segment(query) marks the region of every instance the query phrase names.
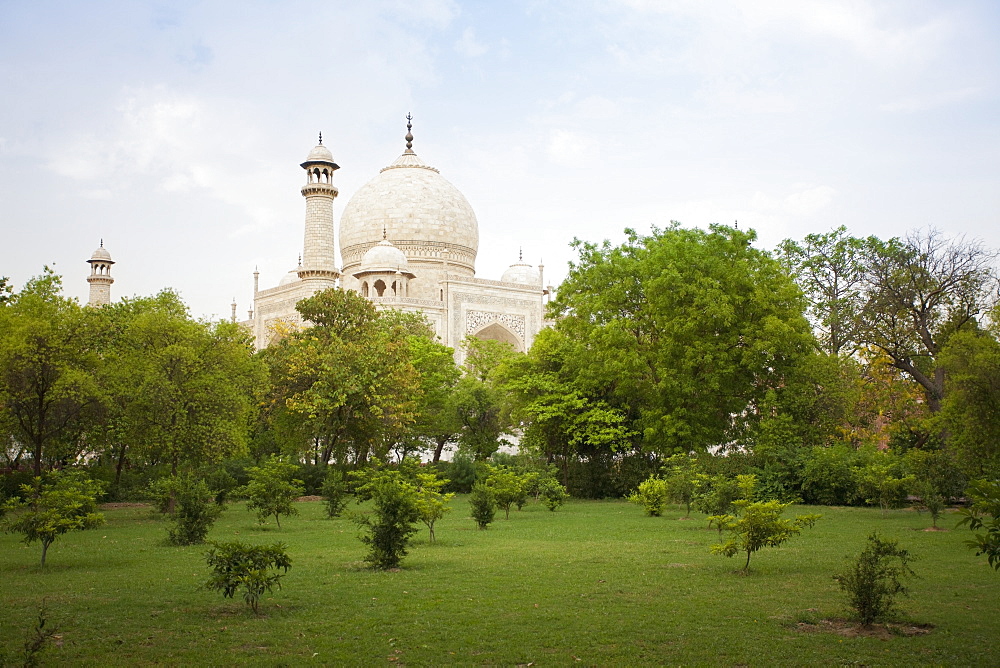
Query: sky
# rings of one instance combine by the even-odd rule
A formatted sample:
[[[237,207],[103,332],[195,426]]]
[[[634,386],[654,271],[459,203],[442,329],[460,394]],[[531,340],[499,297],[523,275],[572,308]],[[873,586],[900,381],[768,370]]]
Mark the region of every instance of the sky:
[[[497,279],[523,248],[525,262],[545,265],[546,283],[559,284],[574,256],[571,240],[622,242],[625,227],[647,232],[675,221],[694,228],[722,222],[756,230],[761,249],[845,224],[852,233],[887,238],[930,227],[1000,248],[1000,4],[994,1],[632,0],[428,0],[179,2],[0,0],[0,272],[18,288],[48,264],[64,277],[65,294],[87,301],[88,258],[102,240],[115,260],[113,297],[154,294],[167,286],[179,292],[196,317],[228,317],[234,297],[242,319],[251,305],[255,267],[262,288],[274,286],[297,262],[303,235],[302,162],[321,132],[338,163],[336,221],[351,195],[403,152],[406,113],[413,114],[414,151],[465,194],[480,220],[478,277]]]

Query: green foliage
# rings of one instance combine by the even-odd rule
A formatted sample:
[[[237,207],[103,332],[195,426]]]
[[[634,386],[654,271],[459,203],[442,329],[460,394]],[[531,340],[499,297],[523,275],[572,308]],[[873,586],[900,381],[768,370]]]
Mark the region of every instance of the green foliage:
[[[19,533],[23,535],[23,541],[27,546],[36,541],[42,544],[41,565],[44,566],[48,547],[60,536],[71,531],[84,530],[98,526],[104,522],[103,516],[97,512],[96,500],[103,488],[102,484],[87,477],[82,471],[57,472],[51,473],[46,483],[40,478],[35,478],[33,483],[22,487],[23,498],[8,500],[4,507],[8,513],[0,523],[0,528],[9,533]]]
[[[420,377],[411,357],[412,323],[404,322],[394,315],[382,316],[368,299],[351,290],[327,289],[300,301],[295,308],[314,326],[281,338],[261,353],[271,373],[271,388],[266,407],[267,428],[282,431],[285,452],[311,452],[316,463],[359,466],[371,458],[385,458],[392,446],[398,444],[414,423],[421,394]]]
[[[952,458],[967,476],[974,478],[997,478],[1000,474],[1000,373],[1000,341],[986,332],[970,331],[957,333],[949,341],[941,356],[941,364],[947,370],[945,387],[947,391],[942,410],[943,424],[950,434],[946,447]]]
[[[100,359],[95,350],[98,332],[96,313],[61,295],[61,279],[46,266],[43,274],[28,281],[20,292],[10,298],[0,310],[0,440],[10,465],[16,468],[22,460],[30,459],[35,477],[41,475],[45,464],[51,465],[62,460],[74,460],[80,452],[80,434],[91,428],[99,417],[102,391],[96,380]]]
[[[857,476],[856,467],[858,460],[856,451],[845,444],[838,444],[828,447],[814,447],[804,465],[801,487],[804,500],[808,503],[824,505],[848,505],[857,495]]]
[[[539,492],[542,500],[545,505],[550,511],[554,511],[559,507],[563,505],[570,495],[564,486],[552,477],[543,477],[539,484]]]
[[[744,573],[748,572],[752,554],[765,547],[777,547],[800,533],[803,527],[812,527],[821,516],[816,514],[801,515],[791,520],[780,517],[791,503],[782,503],[776,500],[766,501],[752,501],[755,483],[753,476],[739,476],[738,480],[743,498],[733,502],[734,513],[712,517],[722,531],[729,531],[729,536],[725,542],[711,546],[712,553],[732,557],[739,553],[746,553],[746,561],[742,569]]]
[[[685,505],[686,509],[686,516],[690,515],[691,505],[697,491],[698,480],[697,460],[689,455],[681,454],[675,454],[665,460],[663,470],[668,496],[672,501]]]
[[[273,455],[265,461],[262,466],[248,468],[249,482],[241,491],[247,498],[247,511],[257,511],[259,523],[264,524],[269,516],[273,516],[280,530],[280,515],[291,516],[299,513],[293,504],[295,499],[303,494],[304,489],[301,481],[293,478],[297,469],[296,465]]]
[[[661,516],[665,510],[669,497],[667,482],[663,478],[652,476],[640,484],[633,494],[628,497],[628,501],[642,506],[648,516]]]
[[[792,370],[810,353],[813,339],[803,312],[804,306],[800,290],[777,261],[753,246],[756,233],[719,225],[707,230],[683,228],[677,223],[646,236],[627,229],[628,240],[620,246],[573,242],[579,254],[549,311],[556,319],[556,329],[574,342],[571,377],[587,397],[601,393],[608,406],[626,418],[623,426],[646,451],[664,454],[691,450],[700,451],[720,443],[738,442],[753,430],[763,412],[750,408],[764,403],[768,393],[782,388]]]
[[[491,490],[497,506],[505,511],[505,518],[509,519],[510,507],[515,504],[522,505],[527,500],[529,480],[525,476],[508,467],[500,465],[491,468],[483,484]]]
[[[915,478],[905,472],[899,457],[888,451],[877,451],[865,467],[857,469],[856,478],[858,493],[869,505],[878,505],[885,517],[889,509],[901,507],[904,503],[907,495],[915,483]]]
[[[275,586],[281,589],[280,580],[291,567],[291,560],[286,551],[286,546],[280,542],[270,545],[253,545],[237,541],[224,543],[214,543],[206,556],[207,565],[213,570],[205,585],[209,590],[222,591],[224,598],[234,598],[236,592],[241,591],[243,600],[257,615],[260,597],[265,593],[272,593]],[[283,568],[283,573],[276,572]]]
[[[497,508],[497,503],[492,488],[489,487],[482,483],[476,483],[473,487],[469,498],[469,502],[471,507],[471,515],[480,530],[485,530],[494,520]]]
[[[697,510],[710,516],[709,521],[709,527],[714,521],[714,517],[728,514],[732,512],[734,503],[740,496],[741,492],[737,480],[721,474],[711,474],[699,473],[696,480],[697,485],[692,505]],[[718,528],[721,534],[722,529],[721,524]]]
[[[421,518],[418,490],[411,478],[400,471],[387,468],[378,467],[350,473],[360,481],[355,491],[359,502],[371,499],[372,511],[370,515],[358,514],[353,519],[364,532],[359,539],[370,548],[364,560],[375,569],[386,570],[399,567],[402,559],[407,553],[411,537],[417,531],[416,524]]]
[[[44,599],[38,610],[36,620],[32,626],[26,633],[20,656],[20,666],[27,668],[33,668],[41,665],[42,654],[51,644],[57,633],[57,628],[48,623],[48,611]],[[0,646],[0,668],[8,665],[4,646]]]
[[[476,461],[468,454],[463,452],[457,452],[450,462],[440,462],[436,464],[440,473],[441,477],[449,481],[444,488],[447,492],[464,493],[469,493],[476,481],[477,473]]]
[[[347,485],[343,473],[340,469],[328,465],[327,470],[321,490],[324,506],[329,518],[339,517],[346,506],[348,501]]]
[[[899,547],[897,540],[881,539],[875,531],[868,536],[866,547],[856,558],[849,562],[846,572],[835,576],[842,590],[847,592],[850,605],[857,613],[863,625],[868,626],[884,618],[894,610],[896,596],[909,594],[900,579],[915,575],[909,565],[913,557],[908,551]]]
[[[959,524],[968,526],[972,531],[983,530],[985,532],[976,534],[975,539],[965,542],[970,549],[975,549],[977,556],[986,555],[990,566],[1000,572],[1000,482],[994,481],[979,480],[971,483],[967,493],[972,502],[969,507],[961,510],[963,517]]]
[[[917,481],[912,490],[919,500],[915,504],[918,510],[925,510],[931,515],[932,521],[932,527],[937,528],[937,522],[947,505],[945,498],[941,495],[931,483],[927,481]]]
[[[172,520],[174,525],[168,529],[168,541],[174,545],[189,545],[203,543],[211,527],[224,510],[223,506],[213,503],[212,491],[204,480],[198,478],[188,473],[174,477],[175,482],[172,487],[176,501],[175,511]]]
[[[416,498],[415,502],[420,520],[429,528],[429,542],[435,542],[434,528],[436,521],[440,519],[451,510],[449,504],[455,493],[441,493],[448,481],[439,479],[433,471],[421,472],[416,475]]]

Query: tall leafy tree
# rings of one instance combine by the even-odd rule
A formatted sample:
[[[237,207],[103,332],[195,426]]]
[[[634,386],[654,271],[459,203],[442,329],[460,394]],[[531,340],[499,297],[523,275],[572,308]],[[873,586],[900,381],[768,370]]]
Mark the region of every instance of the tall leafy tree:
[[[226,322],[210,323],[192,320],[182,303],[171,293],[163,293],[155,298],[124,303],[117,312],[113,310],[107,315],[116,333],[105,349],[109,359],[105,377],[109,393],[109,421],[118,458],[122,458],[129,447],[147,461],[169,463],[174,474],[182,463],[197,464],[215,462],[245,450],[251,421],[257,407],[259,393],[265,381],[264,368],[253,355],[251,337],[240,326]]]
[[[936,230],[910,233],[904,240],[871,241],[866,251],[865,268],[868,287],[865,302],[859,314],[863,324],[862,341],[883,351],[892,361],[893,365],[913,378],[923,388],[928,406],[933,413],[940,410],[945,393],[945,369],[936,362],[951,334],[975,326],[978,317],[991,308],[996,297],[997,280],[992,264],[997,255],[978,242],[961,239],[948,239]]]
[[[101,402],[100,389],[95,380],[101,361],[95,351],[96,335],[95,320],[92,313],[61,295],[61,279],[46,267],[43,274],[28,281],[21,291],[13,295],[0,311],[0,431],[5,441],[20,444],[31,457],[35,475],[41,475],[44,463],[75,457],[81,446],[81,437],[96,416]]]
[[[368,300],[353,292],[333,289],[320,292],[299,302],[297,309],[313,326],[288,336],[263,352],[271,371],[272,389],[269,409],[273,416],[285,411],[319,449],[317,461],[361,464],[373,456],[382,457],[401,432],[414,422],[420,388],[419,375],[411,362],[407,329],[389,320],[382,320],[380,314]]]
[[[846,227],[841,226],[827,233],[809,234],[800,242],[785,240],[778,247],[778,257],[793,275],[805,294],[809,304],[808,313],[817,335],[817,341],[822,351],[832,356],[851,355],[858,350],[861,338],[859,312],[866,283],[864,256],[866,245],[871,245],[864,240],[849,236]]]
[[[942,419],[949,433],[948,447],[963,470],[972,477],[1000,478],[1000,342],[986,331],[966,331],[953,337],[943,351],[941,358],[942,365],[947,371],[947,394],[943,402]]]
[[[604,387],[611,406],[626,412],[643,448],[664,454],[730,443],[741,439],[758,424],[767,392],[782,386],[788,373],[814,346],[801,293],[782,266],[766,253],[753,247],[755,232],[714,225],[710,230],[686,229],[674,224],[645,237],[627,229],[628,239],[622,246],[574,242],[579,256],[552,307],[557,329],[580,343],[582,354],[578,372],[586,385]]]

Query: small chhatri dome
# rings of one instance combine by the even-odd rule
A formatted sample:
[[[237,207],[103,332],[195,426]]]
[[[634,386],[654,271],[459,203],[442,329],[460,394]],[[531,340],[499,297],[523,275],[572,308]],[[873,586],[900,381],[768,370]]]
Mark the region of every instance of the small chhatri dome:
[[[113,263],[110,253],[103,246],[103,241],[102,239],[99,248],[94,251],[90,260],[90,262],[96,262]]]
[[[361,264],[361,271],[394,271],[409,272],[408,260],[403,252],[385,238],[382,241],[368,250],[363,257]]]
[[[510,266],[501,277],[501,281],[531,285],[539,285],[541,281],[541,276],[539,270],[530,265],[523,262],[523,250],[519,248],[519,253],[518,262]]]
[[[279,286],[284,286],[300,280],[297,269],[291,270],[284,275],[279,282]]]
[[[339,168],[334,161],[332,153],[322,142],[322,133],[320,133],[318,143],[309,153],[306,159],[302,164],[304,168],[307,164],[322,163],[332,165],[335,170]]]

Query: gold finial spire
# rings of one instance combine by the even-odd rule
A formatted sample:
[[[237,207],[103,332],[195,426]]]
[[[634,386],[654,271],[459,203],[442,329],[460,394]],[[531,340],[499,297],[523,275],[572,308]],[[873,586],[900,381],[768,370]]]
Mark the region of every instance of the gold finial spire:
[[[406,117],[407,121],[407,133],[405,137],[406,141],[406,153],[413,153],[412,148],[412,143],[414,138],[411,131],[412,129],[412,116],[409,112]]]
[[[387,228],[384,224],[383,227],[383,240],[387,240]]]

